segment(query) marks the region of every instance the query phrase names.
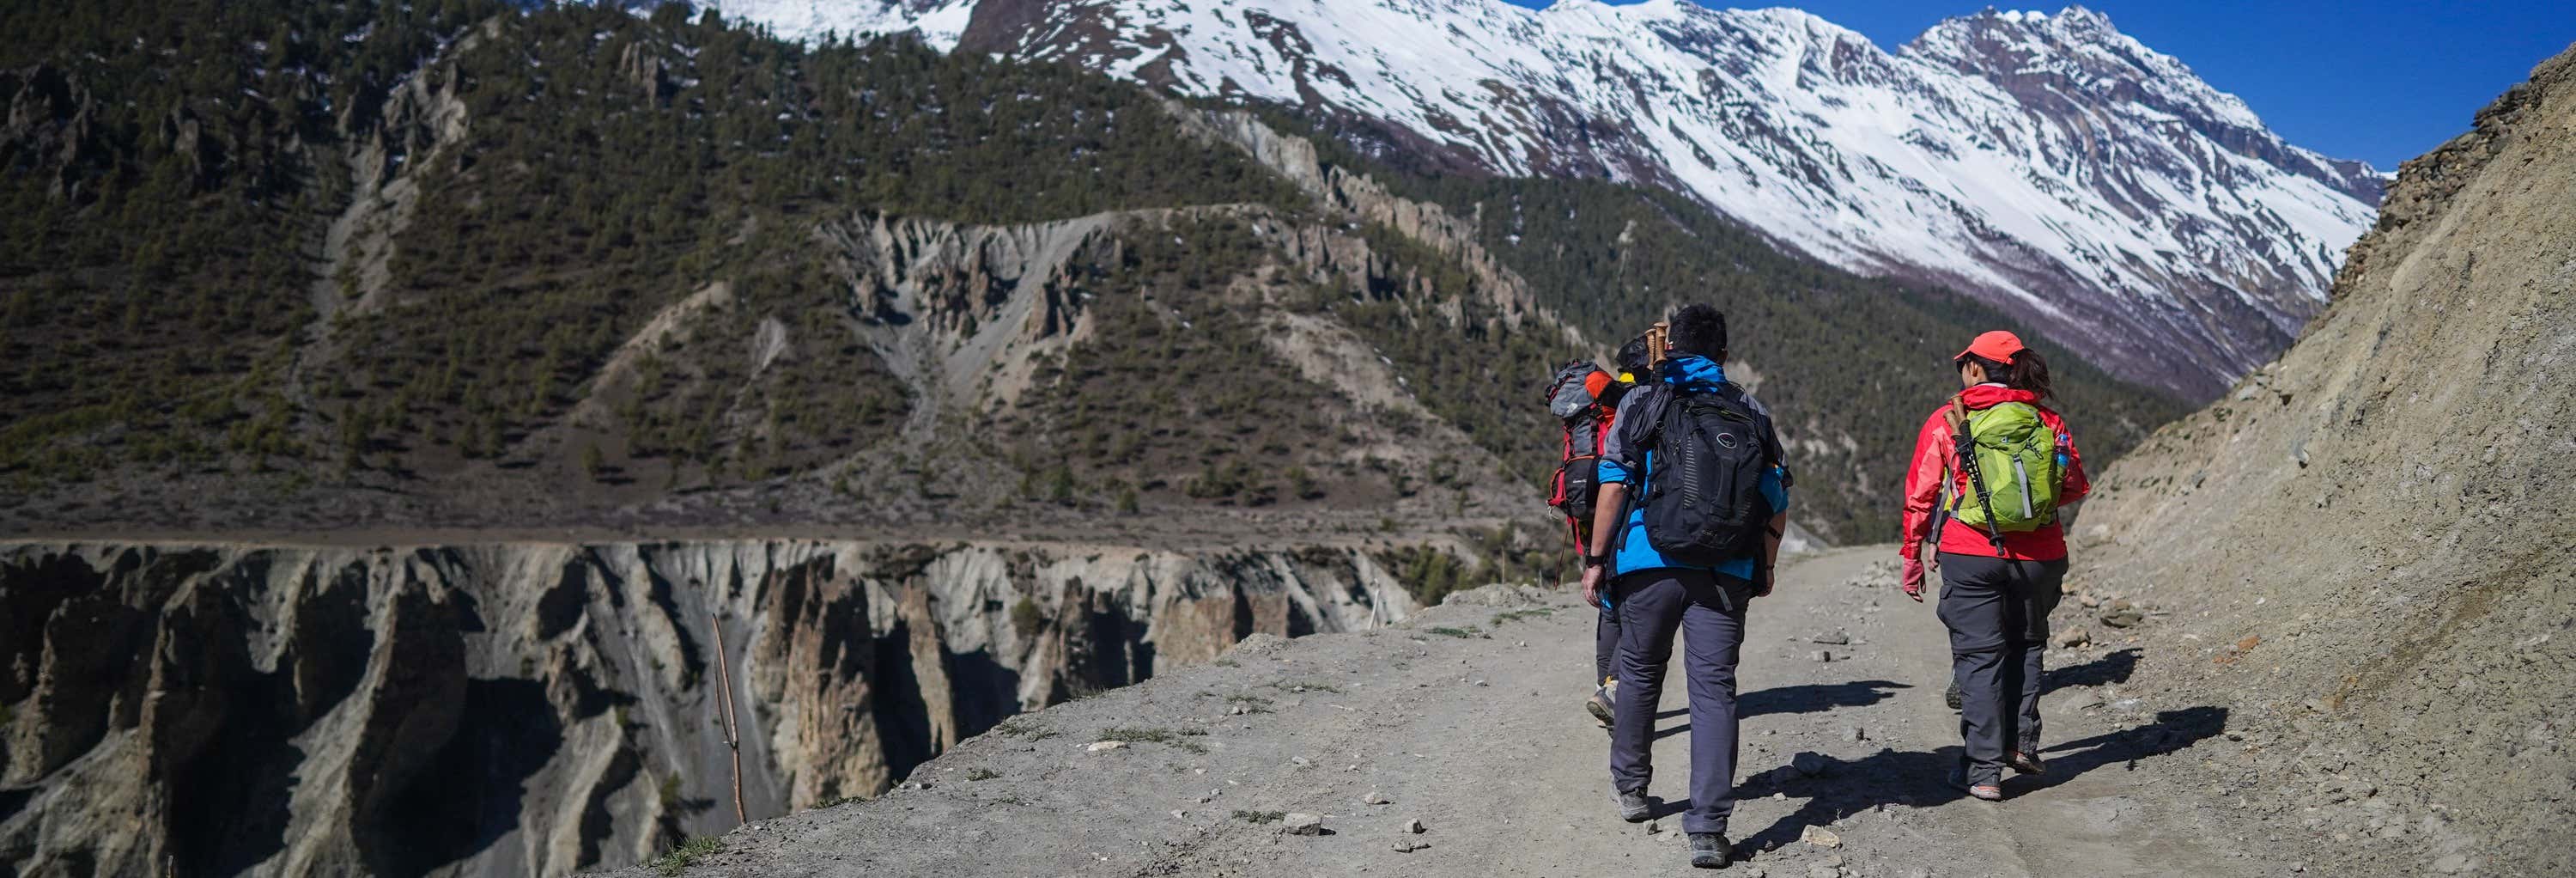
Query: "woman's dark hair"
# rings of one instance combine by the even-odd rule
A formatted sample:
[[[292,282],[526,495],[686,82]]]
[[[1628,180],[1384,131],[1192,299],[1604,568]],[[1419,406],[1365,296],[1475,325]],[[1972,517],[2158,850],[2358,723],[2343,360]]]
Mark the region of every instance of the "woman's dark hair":
[[[1651,365],[1648,361],[1648,350],[1646,338],[1642,336],[1629,341],[1617,350],[1613,363],[1620,371],[1638,375],[1646,375]]]
[[[2037,351],[2026,348],[2017,353],[2010,364],[2000,363],[1981,357],[1972,356],[1965,358],[1979,364],[1985,371],[1991,381],[1996,381],[2014,389],[2028,391],[2039,397],[2049,397],[2052,393],[2053,387],[2048,367],[2044,359]]]
[[[1722,358],[1728,347],[1726,320],[1722,313],[1705,304],[1692,304],[1684,307],[1673,313],[1669,319],[1667,340],[1669,348],[1680,353],[1697,355],[1714,359]]]

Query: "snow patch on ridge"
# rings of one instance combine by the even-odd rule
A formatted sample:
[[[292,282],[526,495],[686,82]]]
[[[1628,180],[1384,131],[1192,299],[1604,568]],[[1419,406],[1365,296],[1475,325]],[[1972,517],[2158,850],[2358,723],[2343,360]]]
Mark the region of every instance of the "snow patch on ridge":
[[[954,48],[970,20],[976,0],[761,0],[697,0],[698,7],[715,9],[729,19],[757,22],[782,38],[810,43],[831,36],[854,39],[916,30],[925,44],[944,52]]]

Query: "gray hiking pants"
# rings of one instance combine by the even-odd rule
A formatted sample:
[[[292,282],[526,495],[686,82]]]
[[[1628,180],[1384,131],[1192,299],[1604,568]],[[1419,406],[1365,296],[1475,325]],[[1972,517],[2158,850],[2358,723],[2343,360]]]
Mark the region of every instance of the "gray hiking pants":
[[[1596,641],[1595,648],[1596,666],[1591,683],[1597,687],[1617,675],[1616,659],[1621,637],[1621,626],[1618,614],[1615,581],[1603,585],[1603,597],[1610,605],[1597,607],[1599,618],[1596,624]]]
[[[1684,659],[1690,715],[1690,808],[1682,815],[1685,832],[1724,832],[1735,804],[1733,786],[1737,753],[1736,673],[1751,582],[1702,570],[1664,568],[1639,571],[1620,577],[1618,585],[1621,641],[1618,658],[1619,687],[1610,766],[1615,791],[1644,791],[1652,778],[1651,749],[1665,672],[1677,630],[1684,638]]]
[[[2007,748],[2036,754],[2042,726],[2037,702],[2043,690],[2043,653],[2049,635],[2048,618],[2060,599],[2059,586],[2068,568],[2068,561],[2014,561],[1944,552],[1938,555],[1942,584],[1937,613],[1948,630],[1953,656],[1954,680],[1960,689],[1964,771],[1968,784],[1999,783]]]

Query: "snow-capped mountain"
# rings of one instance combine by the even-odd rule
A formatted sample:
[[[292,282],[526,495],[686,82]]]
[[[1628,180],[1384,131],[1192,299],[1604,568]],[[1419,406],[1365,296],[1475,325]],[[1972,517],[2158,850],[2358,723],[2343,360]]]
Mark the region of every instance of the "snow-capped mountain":
[[[716,9],[729,19],[757,22],[782,38],[808,42],[831,35],[854,37],[912,31],[919,33],[925,41],[945,51],[956,47],[976,4],[969,0],[764,0],[697,0],[696,7]]]
[[[1236,96],[1302,105],[1426,161],[1505,173],[1603,176],[1685,192],[1785,244],[1852,270],[1951,285],[2020,315],[2126,377],[2205,397],[2278,352],[2321,305],[2344,248],[2373,223],[2383,177],[2364,163],[2334,160],[2282,142],[2241,102],[2078,6],[2056,14],[1988,11],[1942,22],[1893,54],[1851,31],[1796,9],[1718,10],[1679,0],[1619,6],[1568,0],[1538,11],[1487,0],[720,0],[716,6],[794,37],[917,29],[933,45],[1073,63],[1195,95]]]

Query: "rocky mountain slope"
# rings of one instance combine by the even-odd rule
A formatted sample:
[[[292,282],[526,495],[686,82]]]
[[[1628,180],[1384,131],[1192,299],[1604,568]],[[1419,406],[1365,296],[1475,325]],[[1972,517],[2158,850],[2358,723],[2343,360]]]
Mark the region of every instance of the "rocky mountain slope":
[[[2249,754],[2212,783],[2271,820],[2277,832],[2326,842],[2316,869],[2327,874],[2568,874],[2576,849],[2558,842],[2576,807],[2576,751],[2569,747],[2569,683],[2576,671],[2576,486],[2566,459],[2576,447],[2576,127],[2576,49],[2552,59],[2478,115],[2475,129],[2402,167],[2378,226],[2355,247],[2330,307],[2285,356],[2248,377],[2225,400],[2167,427],[2104,475],[2080,523],[2086,561],[2073,581],[2154,597],[2198,647],[2159,664],[2180,697],[2238,701]],[[2457,825],[2463,839],[2430,831]]]
[[[457,22],[317,14],[265,54],[206,39],[140,49],[63,24],[57,47],[11,46],[31,64],[11,103],[9,203],[18,207],[5,259],[7,421],[0,425],[0,529],[59,535],[289,533],[369,527],[511,532],[538,524],[596,534],[814,533],[859,524],[932,538],[966,528],[1177,546],[1235,533],[1414,533],[1514,527],[1524,550],[1546,525],[1529,488],[1553,462],[1553,426],[1528,399],[1555,364],[1608,349],[1687,295],[1728,309],[1741,335],[1739,373],[1792,422],[1806,486],[1799,524],[1829,541],[1864,539],[1888,526],[1890,498],[1867,487],[1901,468],[1904,421],[1878,410],[1931,398],[1943,376],[1924,365],[2001,317],[1945,294],[1867,280],[1788,254],[1684,201],[1649,190],[1558,180],[1442,181],[1359,157],[1279,114],[1176,103],[1133,85],[1052,65],[935,54],[903,43],[805,48],[668,8],[647,17],[577,5]],[[2177,410],[2169,401],[2104,378],[2069,354],[2064,385],[2106,453]],[[193,154],[147,132],[153,114],[202,119]],[[369,90],[320,88],[401,62]],[[181,28],[185,8],[116,12]]]
[[[0,678],[0,862],[25,875],[286,875],[554,875],[651,859],[683,837],[735,826],[730,750],[724,747],[719,692],[729,673],[740,732],[743,806],[756,818],[882,792],[920,763],[1019,712],[1208,660],[1245,636],[1364,630],[1407,619],[1414,602],[1370,554],[1344,549],[1175,553],[1064,544],[910,544],[775,540],[691,543],[505,544],[347,548],[197,544],[23,544],[0,548],[0,605],[8,672]]]
[[[1182,4],[1163,0],[974,0],[820,3],[803,0],[715,0],[704,4],[802,38],[914,29],[935,46],[1074,64],[1193,95],[1283,103],[1328,121],[1373,154],[1439,169],[1613,179],[1677,190],[1788,245],[1848,269],[1964,289],[2091,352],[2118,375],[2205,399],[2278,352],[2320,306],[2343,249],[2369,225],[2383,182],[2376,170],[2288,145],[2238,100],[2080,6],[2055,14],[1987,11],[1942,22],[1892,54],[1856,33],[1796,9],[1720,10],[1681,0],[1622,5],[1572,0],[1534,11],[1495,0],[1415,0],[1354,6],[1258,0]]]
[[[383,526],[509,527],[536,520],[611,528],[865,519],[935,531],[961,513],[1075,521],[1178,507],[1225,510],[1372,506],[1369,523],[1417,501],[1444,510],[1500,483],[1493,454],[1421,410],[1399,369],[1372,355],[1327,378],[1384,398],[1428,444],[1361,437],[1357,403],[1254,345],[1262,318],[1241,307],[1275,287],[1363,289],[1383,303],[1370,337],[1325,317],[1310,334],[1373,347],[1419,313],[1443,312],[1442,326],[1524,320],[1412,281],[1436,268],[1302,215],[1305,196],[1226,142],[1176,135],[1166,108],[1138,88],[1049,68],[940,58],[902,44],[814,53],[710,22],[581,8],[498,15],[448,33],[431,21],[309,22],[311,33],[428,33],[435,41],[359,112],[323,115],[339,98],[289,92],[241,114],[254,122],[211,149],[240,164],[247,145],[287,149],[309,176],[251,189],[238,176],[143,192],[121,186],[125,167],[161,165],[161,141],[87,135],[103,171],[24,150],[9,194],[56,226],[14,229],[8,338],[10,529],[194,532]],[[119,89],[209,113],[235,109],[235,93],[124,82],[139,59],[64,49],[15,90],[13,145],[79,139],[78,119],[110,114]],[[242,226],[274,237],[258,246],[318,258],[298,285],[217,284]],[[125,205],[183,204],[190,198],[285,208],[224,227],[134,228]],[[1500,341],[1460,341],[1513,373],[1539,373],[1582,348],[1551,330],[1518,355]],[[287,77],[196,41],[169,66],[260,81]],[[204,285],[153,298],[137,290],[173,278],[134,270],[139,252]],[[183,325],[208,314],[245,314],[193,349]],[[48,188],[39,171],[80,183]]]

